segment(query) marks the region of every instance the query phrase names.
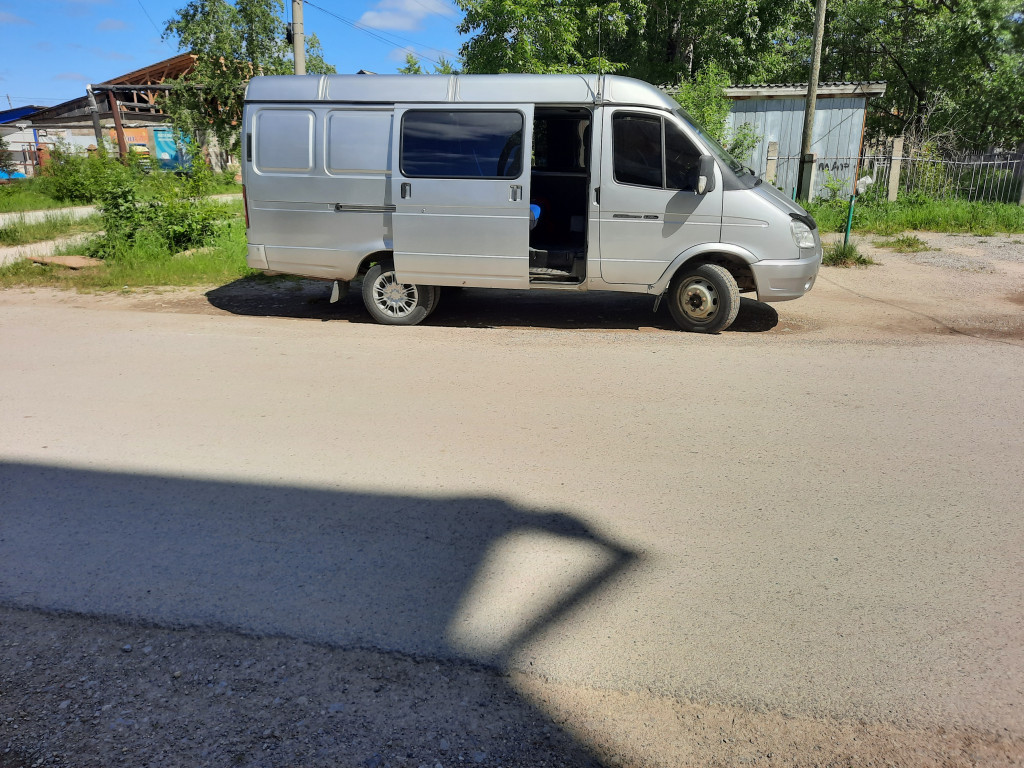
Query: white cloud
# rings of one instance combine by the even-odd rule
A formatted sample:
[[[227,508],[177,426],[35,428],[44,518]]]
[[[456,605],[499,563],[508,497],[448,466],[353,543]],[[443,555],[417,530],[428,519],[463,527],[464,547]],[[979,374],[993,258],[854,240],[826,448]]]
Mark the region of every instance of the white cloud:
[[[0,24],[21,24],[28,25],[34,23],[29,20],[6,12],[0,12]]]
[[[379,0],[376,6],[361,16],[359,22],[369,27],[384,30],[416,31],[420,29],[424,19],[432,14],[448,17],[455,15],[455,10],[445,0]]]

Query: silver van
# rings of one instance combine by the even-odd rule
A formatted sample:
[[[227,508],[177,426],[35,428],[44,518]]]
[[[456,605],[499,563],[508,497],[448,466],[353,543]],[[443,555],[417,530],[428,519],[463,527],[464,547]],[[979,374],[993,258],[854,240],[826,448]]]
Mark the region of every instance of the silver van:
[[[798,299],[813,286],[821,261],[821,243],[814,219],[770,185],[764,184],[732,157],[664,93],[644,82],[612,75],[313,75],[253,78],[247,87],[243,123],[243,165],[249,266],[264,270],[346,282],[362,277],[362,295],[371,317],[384,324],[412,325],[423,321],[436,306],[442,286],[646,293],[667,301],[674,320],[687,331],[719,332],[735,321],[741,292],[755,292],[761,302]]]

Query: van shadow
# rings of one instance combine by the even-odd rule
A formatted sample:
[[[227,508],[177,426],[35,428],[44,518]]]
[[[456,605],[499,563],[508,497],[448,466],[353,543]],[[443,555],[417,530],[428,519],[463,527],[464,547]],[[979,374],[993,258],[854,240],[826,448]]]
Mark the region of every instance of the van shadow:
[[[287,637],[342,648],[395,652],[415,657],[470,662],[503,672],[515,654],[570,612],[583,607],[640,558],[569,513],[525,509],[491,497],[392,495],[82,470],[21,463],[1,463],[0,476],[4,512],[0,525],[0,603],[22,608],[72,612],[168,626],[218,627],[246,635]],[[499,675],[487,674],[518,711],[516,718],[557,730],[549,718],[520,697]],[[563,734],[556,762],[572,765],[594,764],[586,748]],[[535,573],[560,573],[545,602],[516,601],[517,584],[545,592]],[[452,706],[421,707],[416,714],[435,735],[443,724],[430,722],[430,711],[451,712]],[[497,732],[494,743],[476,746],[495,758],[512,749]],[[401,703],[390,703],[396,724],[410,720]],[[491,583],[510,568],[516,584]],[[543,544],[528,550],[512,545],[525,539]],[[504,568],[492,568],[497,557]]]
[[[429,326],[468,328],[533,328],[587,330],[678,330],[664,303],[654,312],[654,298],[645,294],[532,290],[471,289],[445,288],[436,309],[423,324]],[[286,279],[244,278],[207,292],[206,298],[212,306],[232,314],[371,323],[360,294],[361,284],[355,280],[348,294],[332,305],[329,300],[331,284],[323,281]],[[771,305],[742,296],[737,319],[726,332],[755,333],[770,331],[780,323],[778,313]]]

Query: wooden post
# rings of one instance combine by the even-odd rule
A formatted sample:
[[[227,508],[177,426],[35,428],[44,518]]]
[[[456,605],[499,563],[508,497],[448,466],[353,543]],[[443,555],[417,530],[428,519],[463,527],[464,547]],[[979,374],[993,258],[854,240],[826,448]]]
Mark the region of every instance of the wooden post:
[[[801,157],[800,164],[799,183],[797,193],[797,199],[805,201],[811,201],[815,186],[817,158],[816,153],[808,153]]]
[[[116,136],[118,141],[119,155],[122,159],[126,157],[128,153],[127,143],[125,137],[119,109],[116,98],[115,97],[113,91],[107,91],[108,99],[114,122]]]
[[[904,144],[904,138],[901,136],[894,139],[892,148],[892,152],[888,183],[888,194],[887,199],[894,202],[897,198],[899,188],[903,150]]]
[[[765,174],[765,181],[774,186],[776,183],[778,156],[778,142],[770,141],[768,145]]]

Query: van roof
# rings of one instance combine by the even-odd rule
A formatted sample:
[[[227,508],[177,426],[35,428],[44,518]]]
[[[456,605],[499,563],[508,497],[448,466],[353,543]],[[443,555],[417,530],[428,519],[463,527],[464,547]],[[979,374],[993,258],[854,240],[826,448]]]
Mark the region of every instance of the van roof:
[[[606,103],[626,104],[672,109],[678,105],[664,92],[645,82],[630,78],[611,75],[553,75],[508,74],[504,75],[322,75],[253,77],[246,89],[246,102],[292,102],[397,103],[523,103],[568,105]]]

